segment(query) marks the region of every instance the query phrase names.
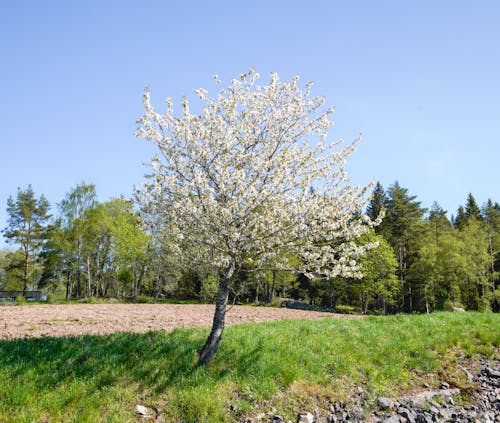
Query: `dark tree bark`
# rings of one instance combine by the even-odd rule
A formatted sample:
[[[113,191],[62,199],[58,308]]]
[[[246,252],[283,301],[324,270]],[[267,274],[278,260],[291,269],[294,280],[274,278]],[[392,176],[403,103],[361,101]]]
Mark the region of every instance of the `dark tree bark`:
[[[28,286],[29,263],[29,249],[27,246],[24,250],[25,257],[23,277],[23,295],[26,293]]]
[[[68,269],[66,276],[66,300],[70,300],[72,295],[72,286],[71,273]]]
[[[231,263],[224,272],[219,282],[216,300],[216,305],[213,322],[210,334],[205,343],[199,355],[198,365],[205,365],[211,361],[216,354],[225,326],[225,318],[229,294],[230,292],[231,284],[235,269],[234,263]]]

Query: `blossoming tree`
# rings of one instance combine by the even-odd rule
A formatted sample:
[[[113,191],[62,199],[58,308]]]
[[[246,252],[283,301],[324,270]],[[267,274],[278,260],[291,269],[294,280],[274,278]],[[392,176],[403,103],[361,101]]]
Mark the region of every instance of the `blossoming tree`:
[[[297,77],[283,83],[276,74],[271,74],[269,85],[257,86],[258,74],[252,70],[236,79],[226,88],[222,88],[217,77],[218,93],[212,98],[204,88],[195,91],[201,102],[200,113],[191,114],[187,98],[183,100],[181,114],[174,114],[171,98],[167,100],[166,113],[158,113],[151,104],[149,90],[144,95],[145,114],[138,120],[137,136],[151,140],[158,148],[158,155],[152,159],[152,169],[137,197],[142,206],[155,209],[173,242],[172,250],[181,257],[189,256],[190,261],[213,265],[220,274],[212,329],[199,357],[199,364],[207,364],[216,353],[224,328],[226,309],[234,275],[243,267],[262,270],[270,267],[300,272],[309,275],[361,277],[357,260],[371,245],[359,246],[353,241],[376,223],[362,213],[367,201],[366,192],[369,187],[350,186],[344,168],[346,160],[354,150],[354,144],[340,148],[341,141],[326,143],[332,109],[323,109],[324,98],[311,96],[311,82],[300,88]],[[292,262],[289,257],[301,257]]]

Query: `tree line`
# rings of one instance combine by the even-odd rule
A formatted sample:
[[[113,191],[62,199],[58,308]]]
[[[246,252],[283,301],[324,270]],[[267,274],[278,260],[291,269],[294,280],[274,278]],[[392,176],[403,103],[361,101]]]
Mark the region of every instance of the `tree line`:
[[[236,275],[230,298],[233,302],[270,304],[284,298],[303,300],[319,307],[342,310],[347,306],[366,313],[427,312],[461,307],[469,310],[500,311],[500,204],[489,199],[481,208],[471,193],[450,220],[436,201],[428,211],[397,181],[386,189],[379,182],[375,185],[366,213],[374,221],[381,213],[384,217],[380,225],[360,237],[359,243],[377,243],[378,247],[370,250],[359,259],[363,278],[333,277],[308,278],[301,274],[275,268],[252,271],[250,263]],[[158,224],[158,211],[136,209],[132,200],[120,198],[98,203],[94,184],[81,183],[69,191],[51,213],[50,204],[43,195],[37,196],[31,187],[19,189],[15,198],[10,197],[7,202],[8,222],[2,232],[7,242],[18,248],[0,250],[0,290],[27,290],[40,289],[57,298],[74,299],[110,297],[133,301],[190,300],[208,302],[214,301],[219,277],[210,266],[190,265],[188,260],[180,261],[171,253],[168,230]],[[289,257],[291,261],[300,259]]]

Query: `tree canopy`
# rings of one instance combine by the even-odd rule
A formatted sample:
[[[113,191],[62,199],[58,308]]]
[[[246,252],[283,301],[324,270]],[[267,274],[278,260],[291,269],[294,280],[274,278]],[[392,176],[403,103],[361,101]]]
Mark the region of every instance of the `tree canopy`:
[[[315,275],[361,277],[358,259],[372,244],[361,245],[354,241],[377,222],[362,213],[367,202],[366,189],[349,185],[344,166],[347,159],[354,150],[354,144],[339,149],[340,141],[326,142],[332,109],[323,109],[324,98],[312,97],[310,82],[301,89],[298,76],[287,82],[281,82],[276,74],[272,74],[268,85],[260,86],[256,84],[259,75],[252,70],[219,90],[215,97],[210,97],[205,89],[195,91],[202,104],[201,112],[195,115],[190,112],[188,100],[184,98],[181,115],[175,116],[171,100],[167,99],[167,111],[160,115],[152,105],[149,90],[144,97],[145,114],[139,119],[138,136],[153,141],[160,153],[152,159],[152,172],[138,196],[144,207],[160,209],[164,224],[174,236],[173,251],[185,258],[186,251],[191,254],[190,260],[213,266],[220,274],[213,331],[200,355],[201,364],[208,362],[214,355],[223,330],[226,305],[234,274],[249,262],[255,270],[270,267],[300,271],[311,277]],[[302,260],[290,262],[290,256],[298,256]]]

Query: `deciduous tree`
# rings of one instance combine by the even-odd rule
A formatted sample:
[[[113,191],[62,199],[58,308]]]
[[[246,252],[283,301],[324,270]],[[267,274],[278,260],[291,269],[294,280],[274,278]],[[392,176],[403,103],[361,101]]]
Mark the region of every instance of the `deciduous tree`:
[[[195,91],[202,103],[199,114],[191,114],[187,98],[183,100],[181,115],[174,115],[172,101],[168,99],[166,113],[158,113],[151,103],[149,90],[144,97],[145,114],[139,119],[138,136],[150,140],[158,147],[159,153],[152,161],[151,173],[138,197],[140,201],[161,210],[164,223],[177,242],[171,248],[180,256],[216,267],[219,273],[218,291],[212,329],[199,357],[199,364],[207,364],[216,353],[224,328],[227,301],[235,274],[247,263],[258,269],[274,268],[285,270],[293,267],[307,275],[344,276],[361,276],[358,260],[371,245],[360,246],[354,240],[374,225],[371,219],[362,213],[367,202],[365,194],[369,187],[349,186],[344,166],[355,145],[339,148],[339,142],[325,143],[332,109],[323,110],[324,98],[311,96],[311,83],[301,89],[298,77],[282,83],[276,74],[272,74],[268,85],[257,86],[258,73],[251,71],[219,91],[213,99],[204,88]],[[288,257],[301,257],[298,263],[290,263]]]

